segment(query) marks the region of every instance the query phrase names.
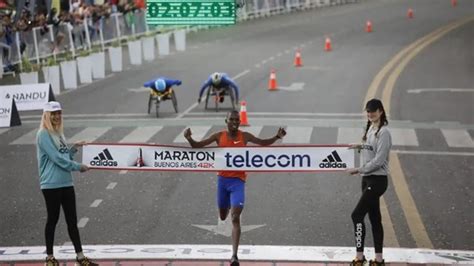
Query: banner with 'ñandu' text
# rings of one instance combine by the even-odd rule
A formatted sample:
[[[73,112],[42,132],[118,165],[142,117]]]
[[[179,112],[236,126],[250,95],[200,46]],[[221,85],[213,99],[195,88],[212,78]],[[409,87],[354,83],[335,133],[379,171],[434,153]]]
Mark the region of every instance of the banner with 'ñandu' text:
[[[305,172],[336,171],[354,167],[354,151],[348,149],[348,145],[323,145],[287,146],[268,146],[264,147],[258,146],[236,147],[228,148],[214,147],[195,149],[187,147],[140,144],[88,144],[83,147],[82,162],[94,169],[125,170],[181,171],[237,171],[260,172],[291,172],[300,171]]]

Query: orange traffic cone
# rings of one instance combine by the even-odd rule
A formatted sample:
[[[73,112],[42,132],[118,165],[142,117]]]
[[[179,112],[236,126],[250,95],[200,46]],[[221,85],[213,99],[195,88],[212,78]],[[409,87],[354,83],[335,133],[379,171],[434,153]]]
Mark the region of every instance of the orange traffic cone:
[[[372,24],[370,20],[369,19],[366,23],[366,32],[370,33],[371,31],[372,33]]]
[[[299,49],[296,52],[294,62],[295,67],[300,67],[304,66],[302,64],[301,53]]]
[[[240,114],[240,126],[249,126],[247,115],[246,105],[246,101],[241,101],[241,105]]]
[[[407,17],[410,19],[414,17],[413,10],[412,8],[409,8],[407,12]]]
[[[456,7],[457,3],[457,0],[451,0],[451,3],[453,7]]]
[[[272,69],[271,72],[270,76],[268,89],[271,90],[276,90],[277,88],[276,73],[274,69]]]
[[[329,37],[326,37],[325,42],[325,51],[331,51],[332,49],[331,45],[331,41]]]

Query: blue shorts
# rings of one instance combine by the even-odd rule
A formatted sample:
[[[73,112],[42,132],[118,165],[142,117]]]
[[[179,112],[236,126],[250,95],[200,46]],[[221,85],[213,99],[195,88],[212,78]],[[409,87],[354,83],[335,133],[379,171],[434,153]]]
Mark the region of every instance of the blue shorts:
[[[239,207],[243,208],[245,201],[245,182],[238,178],[229,178],[218,176],[217,189],[217,204],[219,209],[227,209],[231,207]]]

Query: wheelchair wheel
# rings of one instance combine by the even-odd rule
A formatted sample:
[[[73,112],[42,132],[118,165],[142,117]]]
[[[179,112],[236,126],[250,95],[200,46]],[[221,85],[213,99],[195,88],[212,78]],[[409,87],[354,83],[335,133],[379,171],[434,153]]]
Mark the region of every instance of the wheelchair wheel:
[[[148,104],[148,114],[152,113],[151,112],[151,110],[153,103],[153,97],[150,93],[149,95]]]
[[[159,117],[159,110],[160,104],[160,100],[157,99],[155,104],[156,106],[156,117]]]
[[[176,96],[174,90],[171,94],[171,97],[174,109],[177,114],[178,112],[178,104]]]
[[[205,108],[207,111],[208,107],[209,99],[211,96],[211,87],[208,87],[206,95],[205,104]]]

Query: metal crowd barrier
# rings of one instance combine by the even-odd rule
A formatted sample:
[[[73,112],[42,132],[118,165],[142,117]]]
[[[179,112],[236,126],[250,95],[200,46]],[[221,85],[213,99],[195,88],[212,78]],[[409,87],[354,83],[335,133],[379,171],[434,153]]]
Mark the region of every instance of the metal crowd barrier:
[[[13,42],[8,49],[4,36],[0,41],[0,53],[2,53],[3,66],[10,64],[21,64],[21,58],[24,57],[39,64],[42,60],[51,56],[55,57],[59,53],[71,52],[74,57],[79,49],[90,49],[94,46],[99,46],[103,49],[113,42],[124,38],[137,37],[146,33],[150,30],[163,29],[163,26],[153,26],[149,27],[146,23],[146,10],[138,10],[133,12],[129,12],[125,14],[119,13],[113,13],[108,18],[103,17],[94,22],[91,17],[86,17],[83,22],[73,25],[66,23],[62,23],[57,26],[48,25],[49,32],[45,32],[38,27],[26,32],[14,32]],[[240,21],[268,15],[277,14],[309,8],[314,8],[344,4],[357,2],[362,0],[247,0],[242,8],[238,10],[237,20]],[[63,36],[63,40],[59,43],[56,42],[59,34]],[[197,25],[196,29],[203,28]]]

